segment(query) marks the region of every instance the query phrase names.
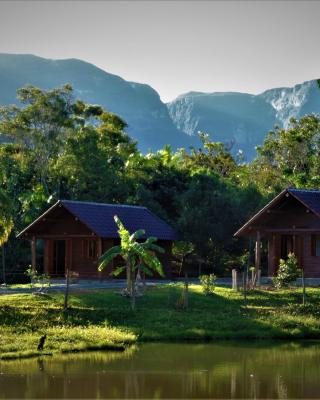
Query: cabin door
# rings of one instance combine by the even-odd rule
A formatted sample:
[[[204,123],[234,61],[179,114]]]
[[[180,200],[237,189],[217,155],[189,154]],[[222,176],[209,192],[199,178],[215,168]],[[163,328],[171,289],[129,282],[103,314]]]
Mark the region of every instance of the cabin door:
[[[294,253],[298,259],[298,260],[301,264],[302,260],[303,252],[303,237],[298,235],[282,235],[281,238],[281,258],[285,260],[288,258],[288,254],[290,253]]]
[[[66,241],[64,240],[55,240],[54,242],[54,246],[53,251],[54,249],[53,260],[53,274],[56,276],[64,276],[65,274],[66,253]]]
[[[288,254],[294,252],[294,250],[293,235],[282,235],[281,238],[281,259],[287,260],[286,259],[288,258]]]

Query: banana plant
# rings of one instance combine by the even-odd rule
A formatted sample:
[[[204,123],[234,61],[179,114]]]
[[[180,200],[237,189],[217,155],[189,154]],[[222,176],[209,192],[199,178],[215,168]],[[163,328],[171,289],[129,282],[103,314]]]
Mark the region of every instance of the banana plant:
[[[118,266],[113,270],[111,274],[116,276],[126,270],[127,284],[126,292],[131,299],[131,306],[133,311],[135,307],[135,297],[136,293],[135,284],[135,275],[138,270],[145,273],[146,275],[150,275],[154,272],[158,273],[160,276],[164,276],[162,264],[155,254],[155,252],[164,253],[164,249],[156,244],[157,238],[153,237],[149,237],[143,242],[139,241],[145,234],[145,230],[139,230],[131,234],[125,227],[117,215],[115,215],[114,219],[117,225],[120,239],[120,245],[108,249],[99,259],[98,271],[101,271],[114,259],[120,255],[126,265],[122,266]]]

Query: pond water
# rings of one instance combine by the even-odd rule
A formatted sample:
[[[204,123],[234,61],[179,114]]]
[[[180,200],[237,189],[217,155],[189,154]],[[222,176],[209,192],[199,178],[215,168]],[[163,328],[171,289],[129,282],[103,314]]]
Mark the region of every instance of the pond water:
[[[267,398],[283,399],[302,398],[320,398],[320,343],[294,343],[280,342],[271,344],[261,343],[228,343],[213,344],[146,344],[129,349],[123,353],[111,352],[85,353],[25,360],[0,362],[0,398],[172,398],[248,398],[252,399]]]

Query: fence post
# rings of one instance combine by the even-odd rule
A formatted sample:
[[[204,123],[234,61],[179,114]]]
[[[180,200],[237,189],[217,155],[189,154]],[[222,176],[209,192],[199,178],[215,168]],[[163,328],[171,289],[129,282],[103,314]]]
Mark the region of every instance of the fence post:
[[[257,285],[260,286],[261,284],[261,269],[258,270]]]
[[[236,269],[232,269],[232,289],[234,290],[238,290],[238,282],[237,280],[238,276],[237,271]]]
[[[36,238],[34,235],[31,240],[31,264],[33,272],[36,271],[36,266],[37,261],[36,252]]]
[[[6,285],[6,276],[5,259],[5,244],[3,244],[2,247],[1,251],[2,255],[2,274],[3,284]]]

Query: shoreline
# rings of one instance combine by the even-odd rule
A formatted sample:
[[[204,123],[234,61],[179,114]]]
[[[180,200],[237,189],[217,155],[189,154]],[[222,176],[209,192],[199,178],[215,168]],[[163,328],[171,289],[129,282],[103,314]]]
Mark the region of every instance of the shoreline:
[[[190,285],[189,310],[177,310],[177,304],[182,292],[182,284],[177,284],[151,288],[137,303],[137,310],[132,314],[128,299],[122,297],[113,290],[106,290],[87,293],[70,293],[70,309],[66,312],[62,311],[63,293],[51,293],[44,296],[36,296],[32,294],[12,294],[0,296],[0,360],[4,360],[48,356],[70,352],[111,351],[124,351],[132,345],[154,342],[173,343],[209,343],[215,341],[294,341],[315,341],[320,339],[320,311],[316,308],[320,300],[320,289],[307,289],[307,306],[301,306],[301,290],[261,291],[249,292],[246,304],[242,294],[226,287],[217,287],[213,295],[207,296],[203,294],[199,285]],[[44,334],[48,336],[42,353],[36,350],[39,338]]]

